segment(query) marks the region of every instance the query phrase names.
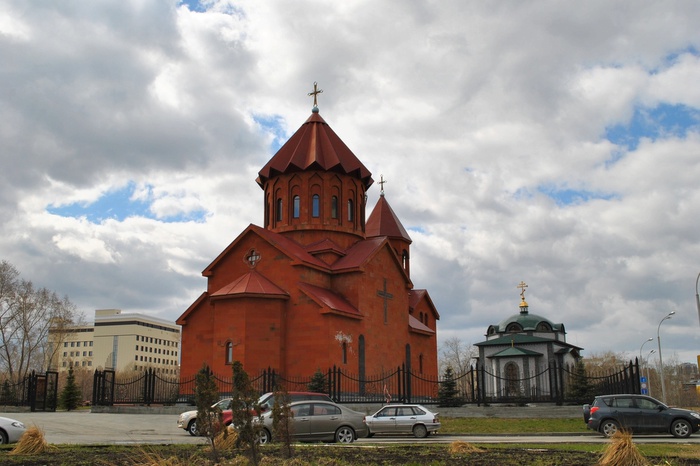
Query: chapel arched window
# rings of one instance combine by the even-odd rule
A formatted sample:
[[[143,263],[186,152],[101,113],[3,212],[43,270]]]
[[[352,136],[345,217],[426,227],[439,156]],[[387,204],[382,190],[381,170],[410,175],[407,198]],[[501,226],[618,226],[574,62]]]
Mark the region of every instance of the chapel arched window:
[[[334,220],[338,218],[338,197],[336,196],[332,196],[331,201],[331,216]]]
[[[226,364],[232,364],[233,360],[233,343],[229,341],[228,343],[227,341],[225,348],[226,348],[225,361]]]
[[[275,212],[276,217],[276,221],[278,221],[278,222],[283,220],[283,202],[281,198],[278,198],[276,202],[276,214]]]
[[[297,194],[293,199],[293,218],[299,218],[300,214],[300,198]]]
[[[354,220],[354,204],[351,198],[348,202],[347,209],[348,207],[347,218],[349,222],[355,221]]]
[[[314,194],[312,198],[312,217],[316,218],[320,216],[320,198],[318,194]]]

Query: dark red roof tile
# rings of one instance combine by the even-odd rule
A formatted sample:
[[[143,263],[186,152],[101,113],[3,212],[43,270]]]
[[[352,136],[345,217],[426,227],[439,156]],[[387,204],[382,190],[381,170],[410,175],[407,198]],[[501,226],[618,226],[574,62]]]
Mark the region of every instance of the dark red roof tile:
[[[213,298],[239,296],[276,297],[289,297],[288,293],[273,283],[255,270],[254,269],[225,286],[210,295]]]
[[[363,181],[366,190],[373,182],[370,172],[360,161],[322,118],[318,113],[313,113],[307,120],[278,151],[266,165],[260,170],[257,182],[262,187],[270,178],[283,174],[307,170],[331,171],[352,176]]]
[[[367,237],[386,236],[392,238],[401,238],[410,243],[413,242],[384,196],[382,195],[379,199],[366,223],[365,231]]]

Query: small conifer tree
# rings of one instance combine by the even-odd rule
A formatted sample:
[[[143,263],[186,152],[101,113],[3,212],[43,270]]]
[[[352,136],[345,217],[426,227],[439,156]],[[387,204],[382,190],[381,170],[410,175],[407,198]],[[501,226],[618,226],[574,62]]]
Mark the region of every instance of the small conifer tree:
[[[567,398],[577,402],[587,403],[591,401],[594,396],[595,389],[587,375],[584,363],[581,359],[577,360],[573,369],[573,374],[570,380],[570,384],[567,388]]]
[[[81,404],[82,395],[79,387],[77,386],[72,365],[68,370],[67,382],[60,395],[60,404],[62,408],[68,410],[68,411],[77,409]]]
[[[323,393],[327,393],[327,386],[326,377],[323,372],[319,369],[317,369],[307,386],[307,388],[310,392]]]
[[[260,420],[261,410],[257,403],[257,394],[253,388],[247,373],[244,369],[241,361],[234,361],[232,366],[233,374],[232,423],[237,430],[238,436],[236,442],[236,447],[247,450],[250,461],[255,465],[259,464],[260,456],[260,451],[259,438],[262,427]]]
[[[443,407],[458,406],[462,404],[457,387],[457,383],[455,379],[453,370],[451,366],[447,366],[444,373],[443,378],[438,391],[439,406]]]
[[[292,446],[292,424],[293,414],[290,407],[291,401],[289,394],[285,389],[278,387],[274,393],[274,402],[271,413],[273,425],[273,438],[281,443],[281,453],[283,458],[289,458],[293,455]]]
[[[208,366],[205,363],[197,373],[195,379],[195,401],[197,408],[196,428],[198,435],[205,436],[211,445],[212,453],[212,458],[216,463],[218,460],[218,453],[214,440],[222,425],[222,414],[220,409],[215,405],[219,398],[218,388],[211,372]]]

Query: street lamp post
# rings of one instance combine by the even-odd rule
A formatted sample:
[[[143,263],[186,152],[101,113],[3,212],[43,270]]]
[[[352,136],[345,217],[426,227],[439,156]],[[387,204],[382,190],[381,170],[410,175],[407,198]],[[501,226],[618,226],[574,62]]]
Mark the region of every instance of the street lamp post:
[[[650,379],[649,369],[648,358],[657,350],[652,349],[648,354],[647,359],[646,369],[648,388],[648,396],[652,396],[651,386]]]
[[[700,280],[700,273],[699,273],[697,278],[696,279],[696,304],[698,312],[698,317],[700,321],[700,296],[698,290],[698,284]]]
[[[675,313],[675,311],[672,311],[662,319],[659,324],[657,328],[657,338],[659,357],[659,372],[661,381],[662,395],[662,401],[666,404],[665,385],[663,367],[662,354],[661,350],[660,329],[661,324],[666,320],[670,319]]]
[[[641,368],[640,373],[640,377],[643,376],[643,369],[644,361],[642,355],[642,350],[645,344],[651,341],[653,341],[653,337],[649,338],[643,342],[640,348],[640,352],[639,363]],[[647,384],[648,382],[648,377],[647,379]]]

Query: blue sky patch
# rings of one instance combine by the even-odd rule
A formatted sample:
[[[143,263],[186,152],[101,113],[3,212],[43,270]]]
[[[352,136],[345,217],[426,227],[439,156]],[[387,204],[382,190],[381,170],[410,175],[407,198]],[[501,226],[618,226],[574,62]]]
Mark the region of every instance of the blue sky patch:
[[[616,198],[616,195],[607,193],[599,193],[585,190],[559,189],[549,186],[538,186],[538,191],[552,199],[560,206],[574,205],[581,204],[597,199],[608,200]]]
[[[254,120],[264,131],[273,135],[274,137],[271,146],[272,153],[276,153],[287,140],[288,137],[282,125],[283,118],[279,115],[253,115]]]
[[[77,202],[70,204],[57,206],[49,205],[46,209],[50,214],[71,218],[85,218],[92,223],[98,224],[109,219],[123,221],[130,217],[142,217],[170,223],[193,221],[199,222],[204,220],[206,216],[206,211],[200,210],[162,218],[157,217],[150,209],[153,199],[150,187],[147,200],[134,198],[134,194],[136,187],[135,183],[131,182],[122,188],[104,193],[101,197],[92,203],[84,202]]]
[[[660,138],[675,137],[684,138],[690,130],[700,130],[700,110],[680,104],[675,105],[667,104],[661,104],[654,108],[637,107],[631,121],[625,125],[620,124],[606,128],[606,139],[619,146],[624,146],[630,151],[636,150],[642,137],[654,141]]]

